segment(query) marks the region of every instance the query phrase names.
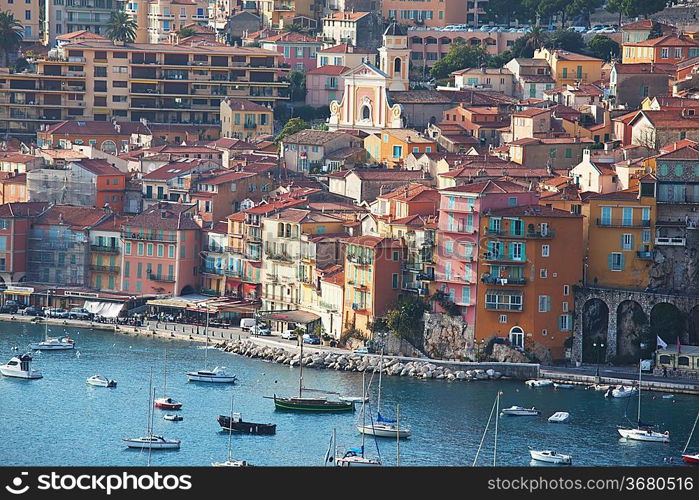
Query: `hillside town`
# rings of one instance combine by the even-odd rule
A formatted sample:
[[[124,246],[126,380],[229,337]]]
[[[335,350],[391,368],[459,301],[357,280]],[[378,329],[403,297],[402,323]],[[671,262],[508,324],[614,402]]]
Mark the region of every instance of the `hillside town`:
[[[656,2],[543,2],[511,7],[507,1],[329,0],[153,0],[141,3],[116,0],[0,1],[0,273],[2,313],[20,314],[26,306],[53,311],[81,308],[110,321],[146,316],[161,321],[239,327],[246,319],[274,336],[297,330],[332,346],[373,350],[390,335],[397,353],[443,360],[530,362],[546,365],[637,365],[640,359],[653,359],[656,375],[699,378],[699,20],[689,14],[673,18]],[[618,24],[594,25],[590,18],[604,10]]]

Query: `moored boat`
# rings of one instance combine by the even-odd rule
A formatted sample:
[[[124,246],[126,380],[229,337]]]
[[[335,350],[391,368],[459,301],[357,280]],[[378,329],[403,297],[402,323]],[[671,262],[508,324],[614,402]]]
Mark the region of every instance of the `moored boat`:
[[[177,439],[167,439],[162,436],[151,434],[147,436],[136,438],[122,438],[128,448],[147,449],[179,449],[180,447],[181,441]]]
[[[289,410],[311,411],[328,412],[354,411],[355,407],[353,402],[345,401],[334,401],[321,397],[316,398],[312,397],[289,397],[285,398],[274,395],[273,397],[276,409]]]
[[[667,431],[661,433],[648,428],[627,429],[621,428],[617,429],[622,438],[638,441],[657,442],[669,443],[670,439],[669,432]]]
[[[164,420],[173,421],[182,421],[183,419],[184,418],[180,415],[174,414],[165,414],[163,417]]]
[[[537,461],[556,464],[561,464],[568,465],[572,464],[572,457],[569,455],[559,453],[555,451],[549,450],[530,450],[530,455],[532,459]]]
[[[228,456],[226,461],[220,462],[212,462],[212,466],[217,467],[245,467],[250,466],[247,461],[241,460],[234,460],[232,456],[232,448],[231,450],[233,428],[229,424],[228,429],[229,436],[228,437]],[[234,415],[233,409],[233,395],[231,395],[231,409],[229,418],[229,423],[234,420],[235,415],[241,415],[238,413]],[[221,415],[218,420],[221,424]]]
[[[375,459],[364,456],[362,449],[351,448],[341,457],[336,458],[335,465],[339,467],[378,467],[382,465],[381,462]]]
[[[229,374],[224,367],[217,366],[212,370],[202,370],[187,372],[188,381],[215,383],[236,383],[237,377],[233,374]]]
[[[411,434],[411,430],[407,427],[399,426],[395,420],[383,418],[379,412],[377,419],[377,421],[369,424],[358,425],[357,428],[360,433],[380,437],[397,438],[408,438]]]
[[[178,410],[182,408],[182,403],[176,401],[171,398],[167,397],[157,398],[154,401],[154,406],[158,408],[172,410]]]
[[[525,384],[530,387],[540,387],[551,386],[553,383],[553,381],[546,379],[531,379],[533,380],[529,380],[525,381]]]
[[[691,441],[699,419],[699,413],[698,411],[696,418],[689,436],[681,455],[684,462],[690,464],[695,465],[699,465],[699,453],[687,453],[687,450]]]
[[[0,373],[5,376],[9,377],[29,379],[39,379],[43,377],[42,373],[39,371],[31,368],[32,356],[28,353],[13,357],[5,364],[0,366]]]
[[[575,386],[572,384],[558,383],[554,383],[553,386],[557,389],[564,389],[568,390],[570,389],[574,389]]]
[[[615,398],[623,398],[630,397],[637,393],[637,389],[633,387],[621,385],[617,387],[610,387],[605,396]]]
[[[683,461],[690,464],[699,465],[699,453],[694,453],[696,454],[683,454],[682,457]]]
[[[552,415],[548,418],[548,422],[553,423],[567,423],[570,419],[570,414],[567,412],[561,411],[557,411]]]
[[[512,416],[538,416],[541,412],[534,407],[530,408],[526,408],[519,406],[512,406],[501,411],[501,415]]]
[[[232,414],[232,416],[220,415],[216,418],[219,424],[223,429],[233,432],[251,434],[272,435],[276,433],[276,424],[268,423],[255,423],[242,421],[241,414],[238,412]]]
[[[75,341],[69,337],[58,337],[48,338],[48,337],[43,341],[29,344],[32,350],[66,350],[75,348]]]
[[[114,388],[117,386],[117,381],[109,379],[99,374],[97,374],[87,378],[86,383],[90,385],[103,387]]]

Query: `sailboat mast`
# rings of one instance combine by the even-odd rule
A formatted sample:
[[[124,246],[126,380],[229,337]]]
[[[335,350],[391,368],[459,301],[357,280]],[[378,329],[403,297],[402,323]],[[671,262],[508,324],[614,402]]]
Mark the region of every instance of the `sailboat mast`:
[[[362,384],[363,384],[362,391],[362,428],[365,428],[365,414],[366,408],[365,393],[366,389],[365,380],[365,371],[363,371]],[[364,457],[365,441],[365,432],[362,432],[362,457]]]
[[[232,461],[231,448],[232,431],[233,417],[233,394],[231,397],[231,408],[229,424],[229,429],[228,450],[228,462]]]
[[[208,370],[208,333],[209,315],[209,311],[207,307],[206,312],[205,333],[206,340],[205,347],[205,370]]]
[[[396,429],[397,449],[397,453],[396,466],[400,466],[400,413],[399,404],[397,404],[396,407],[396,420],[397,424]]]
[[[300,360],[299,358],[300,365],[299,386],[299,398],[303,397],[302,396],[303,384],[303,338],[301,338],[297,337],[300,343]]]
[[[495,425],[494,448],[493,462],[493,466],[496,466],[497,443],[498,428],[499,416],[499,407],[500,393],[499,391],[496,400],[496,416]]]
[[[380,356],[379,371],[379,383],[378,388],[377,407],[377,414],[380,413],[381,394],[382,368],[383,348]]]
[[[165,355],[164,374],[164,397],[167,397],[167,348],[165,351]]]
[[[682,452],[684,454],[686,451],[691,441],[694,432],[698,421],[699,421],[699,412],[698,412],[693,426],[685,446]]]
[[[641,366],[641,360],[639,360],[639,372],[638,393],[638,403],[637,422],[640,427],[641,419]]]

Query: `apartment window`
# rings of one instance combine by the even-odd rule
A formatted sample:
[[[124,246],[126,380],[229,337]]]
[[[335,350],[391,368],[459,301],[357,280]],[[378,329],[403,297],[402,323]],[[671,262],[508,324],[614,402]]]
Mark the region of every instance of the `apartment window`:
[[[570,315],[566,314],[559,316],[559,330],[562,331],[566,331],[570,330]]]
[[[129,281],[130,280],[126,279],[123,281],[123,285],[124,291],[129,291]]]
[[[147,246],[147,256],[153,256],[153,245],[152,243],[148,243]]]
[[[107,77],[107,68],[105,67],[99,66],[95,66],[94,69],[94,76],[97,77]]]
[[[25,20],[31,20],[31,10],[25,10]]]
[[[632,250],[634,245],[633,239],[633,234],[627,233],[623,233],[621,239],[621,248],[624,250]]]
[[[395,145],[397,146],[393,146],[393,158],[402,158],[402,146],[401,146]]]
[[[661,58],[665,58],[665,59],[669,58],[669,48],[662,48],[661,51]]]
[[[565,148],[565,150],[564,154],[565,158],[572,158],[572,149],[570,148]]]
[[[506,324],[507,322],[507,315],[500,315],[499,318],[499,322],[503,324]]]
[[[569,302],[565,301],[563,302],[562,303],[562,311],[564,312],[568,312],[569,310]]]
[[[622,224],[625,226],[631,226],[633,222],[633,208],[628,207],[624,207],[623,209],[622,216]]]
[[[546,312],[550,311],[551,307],[551,296],[541,295],[538,298],[538,311],[541,312]]]
[[[125,277],[129,277],[130,273],[130,261],[125,261],[124,268],[124,275]]]
[[[542,329],[542,336],[545,336],[543,337],[547,336],[547,329]]]
[[[547,268],[541,268],[540,271],[540,278],[547,278]]]
[[[113,73],[127,73],[128,71],[128,67],[124,66],[113,66]]]
[[[651,240],[651,233],[650,229],[644,229],[642,232],[642,242],[645,243],[649,243]]]
[[[104,80],[95,80],[94,83],[94,91],[97,92],[106,92],[107,90],[107,82]]]
[[[510,197],[508,200],[508,206],[516,206],[517,204],[517,198],[515,197]]]
[[[392,287],[393,289],[397,289],[398,287],[398,275],[397,273],[393,273],[392,276]]]
[[[168,245],[168,258],[175,258],[175,246],[173,245]]]
[[[144,254],[144,244],[139,242],[138,244],[137,253],[138,256],[143,256]]]
[[[137,270],[136,277],[138,278],[142,278],[142,272],[143,270],[142,263],[138,262],[140,263],[137,263]]]
[[[114,88],[127,88],[127,81],[113,81],[112,83]]]
[[[608,266],[609,270],[614,271],[623,271],[624,267],[624,257],[622,253],[614,252],[609,254],[608,259]]]
[[[569,285],[564,285],[563,288],[563,294],[564,296],[568,296],[569,294]]]
[[[157,247],[157,256],[159,257],[163,257],[164,255],[164,245],[160,244],[158,244]]]
[[[449,255],[453,253],[454,243],[452,240],[450,240],[446,242],[445,248],[445,252],[448,256]]]
[[[465,286],[463,287],[462,288],[462,301],[461,299],[462,304],[465,304],[470,305],[470,288],[469,286]]]
[[[125,254],[127,255],[131,255],[131,244],[130,242],[126,242],[125,245]]]
[[[601,224],[604,225],[611,225],[611,207],[602,207],[601,210]]]

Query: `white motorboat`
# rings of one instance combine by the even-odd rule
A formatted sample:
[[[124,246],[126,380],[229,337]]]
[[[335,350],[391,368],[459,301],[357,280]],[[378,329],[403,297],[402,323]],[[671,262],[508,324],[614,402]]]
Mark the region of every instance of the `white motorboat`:
[[[615,388],[611,388],[611,397],[616,398],[624,398],[632,396],[638,392],[636,388],[622,385]],[[608,393],[609,395],[609,390]]]
[[[661,442],[666,443],[670,441],[669,432],[667,431],[662,433],[648,429],[639,428],[631,429],[626,429],[618,428],[618,432],[622,437],[626,439],[638,441]]]
[[[411,435],[411,431],[409,428],[400,426],[394,421],[386,421],[385,419],[382,421],[378,421],[372,424],[358,425],[357,429],[361,434],[373,435],[377,437],[400,438],[406,438]]]
[[[537,461],[551,463],[555,464],[559,464],[572,465],[572,457],[569,455],[561,454],[555,451],[549,450],[530,450],[530,455],[532,459]]]
[[[641,378],[642,374],[641,367],[642,365],[639,361],[639,369],[638,390],[634,389],[638,394],[637,423],[636,428],[621,428],[617,429],[619,434],[624,438],[628,440],[652,442],[661,442],[666,443],[670,441],[669,435],[669,431],[660,432],[654,431],[651,424],[643,424],[641,420]]]
[[[538,416],[541,412],[533,407],[531,408],[526,408],[519,406],[512,406],[501,411],[501,415],[512,416]]]
[[[216,366],[213,370],[203,370],[188,372],[187,375],[188,381],[206,382],[215,383],[236,383],[237,377],[233,374],[226,373],[225,367]]]
[[[574,389],[575,386],[572,384],[554,383],[553,386],[557,389],[566,389],[564,390]]]
[[[531,379],[533,380],[528,380],[524,383],[530,387],[540,387],[551,386],[553,383],[553,381],[546,379]]]
[[[87,378],[86,383],[90,385],[104,387],[113,388],[117,386],[117,382],[113,380],[107,378],[99,374],[97,374]]]
[[[586,387],[586,389],[591,389],[595,391],[601,391],[606,392],[608,391],[610,387],[609,385],[596,384]]]
[[[358,396],[340,396],[337,398],[341,401],[349,402],[358,403],[368,402],[368,396],[367,398],[363,398]]]
[[[557,411],[552,415],[548,418],[548,422],[553,423],[565,423],[569,422],[570,418],[570,414],[567,412],[561,411]]]
[[[32,369],[31,366],[32,359],[31,355],[27,353],[12,358],[5,364],[0,366],[0,372],[3,376],[28,379],[39,379],[43,377],[40,371]]]
[[[179,415],[175,414],[165,414],[163,417],[164,420],[173,421],[182,421],[183,419],[183,417]]]
[[[161,436],[152,434],[144,437],[134,438],[123,438],[123,440],[129,448],[150,449],[179,449],[180,447],[181,441],[177,439],[167,439]]]
[[[32,350],[66,350],[75,348],[75,341],[69,337],[49,337],[43,341],[29,344]]]
[[[336,458],[335,465],[339,467],[377,467],[382,465],[380,461],[367,457],[363,456],[362,450],[351,448],[341,457]]]
[[[246,467],[250,465],[245,461],[237,460],[228,460],[224,462],[214,462],[213,461],[212,466],[217,467]]]

